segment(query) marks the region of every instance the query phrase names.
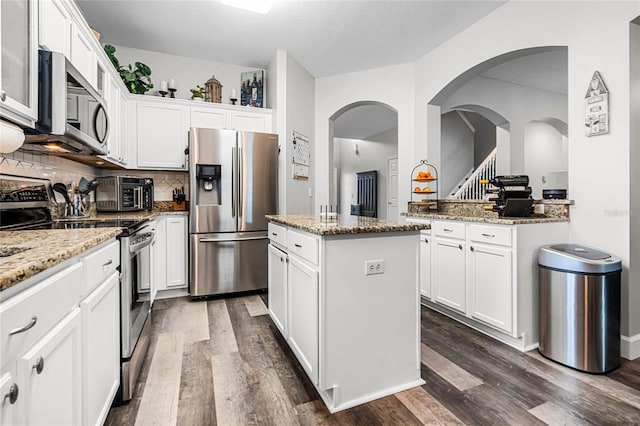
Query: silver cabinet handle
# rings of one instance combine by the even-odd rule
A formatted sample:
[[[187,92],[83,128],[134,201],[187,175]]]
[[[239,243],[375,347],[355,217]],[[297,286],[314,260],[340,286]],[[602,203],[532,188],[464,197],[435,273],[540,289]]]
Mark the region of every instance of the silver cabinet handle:
[[[277,237],[279,235],[277,233],[273,232],[272,231],[272,235]]]
[[[294,246],[298,248],[302,248],[302,245],[295,243]]]
[[[458,247],[461,251],[463,248],[461,244],[459,244]]]
[[[43,370],[44,366],[44,358],[41,356],[39,356],[36,361],[32,368],[36,370],[37,374],[41,374]]]
[[[448,228],[443,228],[443,231],[448,233],[453,232],[453,230]]]
[[[11,405],[12,404],[13,405],[17,400],[19,393],[19,389],[17,384],[13,383],[10,387],[9,392],[4,395],[3,400],[3,401],[8,398]]]
[[[473,252],[474,252],[474,247],[472,246],[470,246],[470,251]]]
[[[428,244],[428,242],[429,242],[427,238],[426,239],[425,237],[424,242]]]
[[[494,238],[496,236],[493,234],[482,233],[482,237],[483,236],[490,238]]]
[[[29,322],[29,323],[23,326],[10,331],[8,335],[13,335],[21,333],[27,331],[35,326],[37,322],[37,316],[33,315]]]
[[[112,264],[113,262],[113,260],[112,259],[108,259],[108,261],[107,262],[103,264],[103,266],[107,266]]]
[[[7,95],[6,96],[6,91],[2,90],[4,91],[0,91],[0,99],[3,103],[6,99]]]

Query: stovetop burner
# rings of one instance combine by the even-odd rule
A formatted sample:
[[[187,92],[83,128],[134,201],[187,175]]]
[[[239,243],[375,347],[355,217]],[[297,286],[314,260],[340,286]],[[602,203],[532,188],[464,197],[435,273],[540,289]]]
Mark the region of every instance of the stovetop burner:
[[[122,228],[125,234],[130,234],[134,232],[147,222],[148,222],[148,219],[107,219],[103,220],[97,219],[81,219],[77,220],[61,220],[27,225],[14,228],[12,230],[36,230],[81,229],[115,227]]]

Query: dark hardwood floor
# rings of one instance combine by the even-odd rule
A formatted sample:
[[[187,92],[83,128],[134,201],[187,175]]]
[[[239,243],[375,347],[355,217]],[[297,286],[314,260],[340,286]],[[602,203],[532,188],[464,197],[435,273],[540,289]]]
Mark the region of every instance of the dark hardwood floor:
[[[160,300],[155,303],[152,320],[154,333],[132,401],[124,406],[111,408],[106,425],[377,425],[462,424],[491,425],[567,425],[574,424],[613,425],[640,424],[640,360],[623,362],[620,368],[606,375],[585,374],[561,366],[542,357],[535,351],[521,353],[429,309],[422,307],[422,375],[425,385],[334,414],[329,413],[292,353],[268,316],[266,309],[266,294],[193,302],[188,298]]]

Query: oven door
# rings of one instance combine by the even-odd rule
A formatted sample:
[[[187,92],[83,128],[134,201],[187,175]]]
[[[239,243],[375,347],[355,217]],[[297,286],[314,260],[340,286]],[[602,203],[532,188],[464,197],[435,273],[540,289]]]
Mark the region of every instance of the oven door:
[[[150,253],[151,245],[155,238],[155,227],[147,226],[130,236],[121,238],[122,275],[121,284],[121,313],[122,357],[127,360],[132,354],[150,310],[150,303],[148,293],[141,293],[140,289],[149,286],[151,271]]]

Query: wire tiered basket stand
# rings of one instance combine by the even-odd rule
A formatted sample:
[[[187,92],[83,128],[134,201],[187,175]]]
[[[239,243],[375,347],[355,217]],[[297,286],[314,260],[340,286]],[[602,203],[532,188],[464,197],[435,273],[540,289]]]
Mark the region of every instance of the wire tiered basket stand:
[[[436,167],[429,163],[426,159],[421,161],[418,165],[414,167],[411,173],[411,203],[420,206],[421,210],[438,211],[438,173]]]

